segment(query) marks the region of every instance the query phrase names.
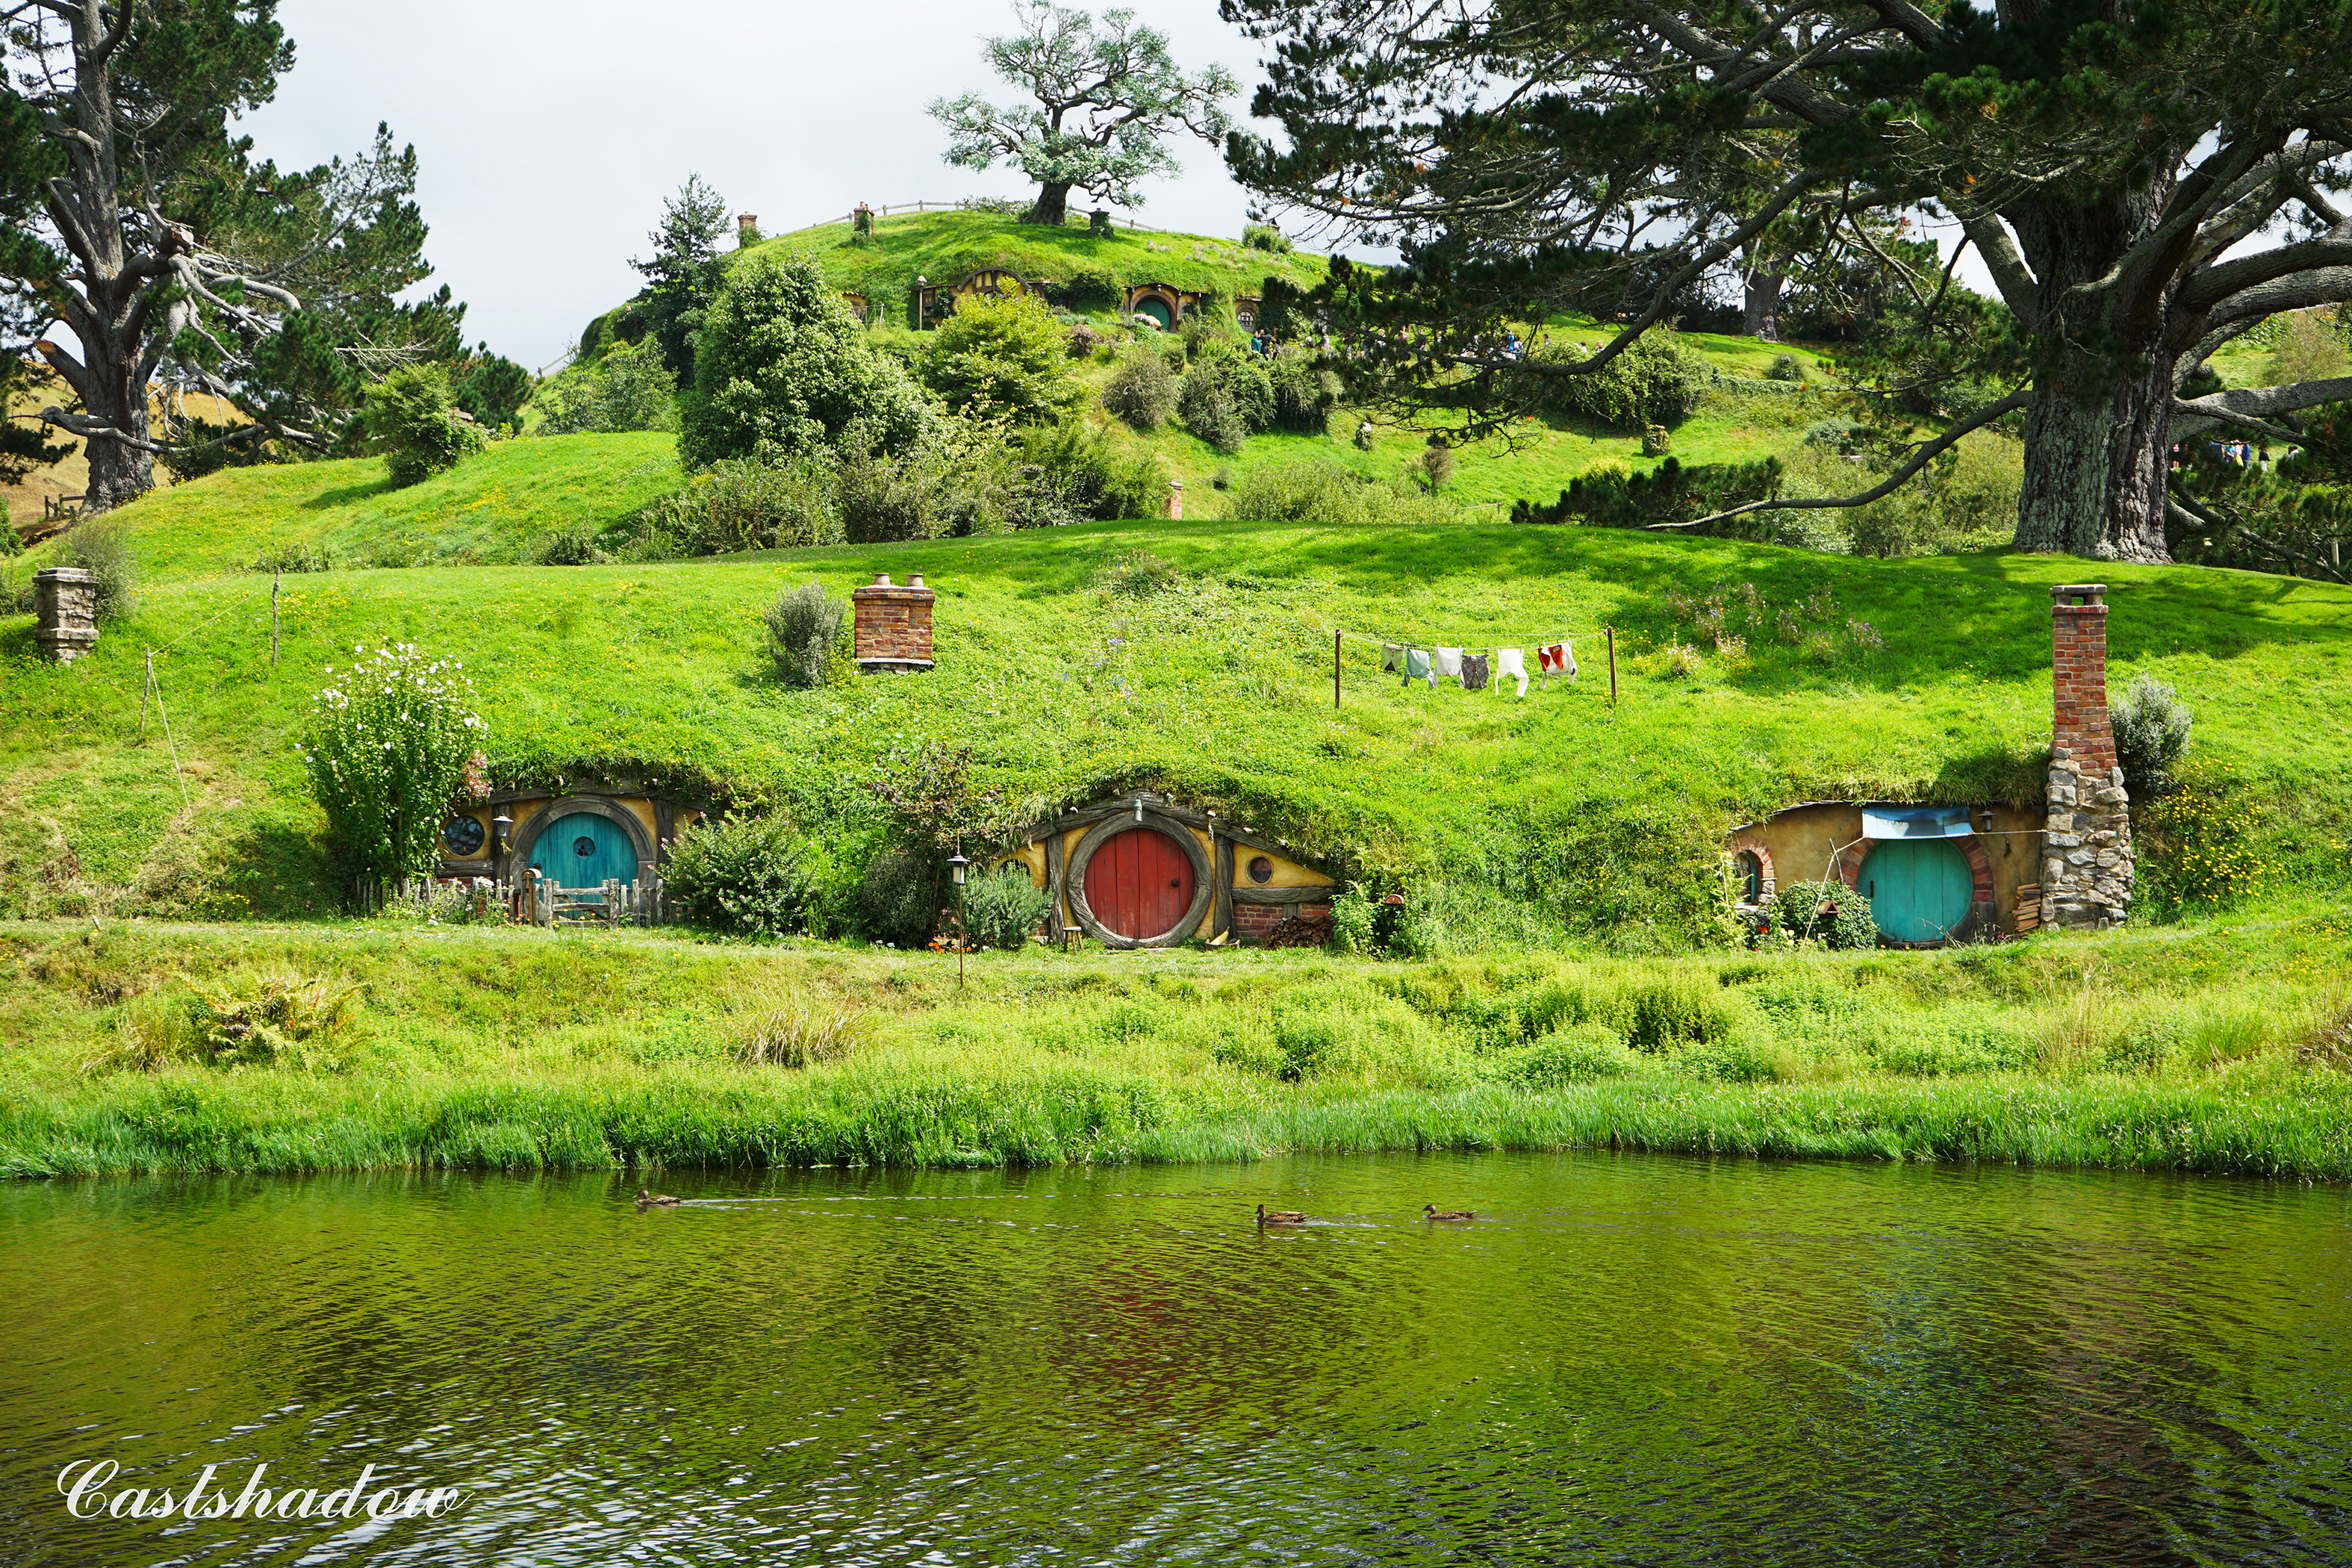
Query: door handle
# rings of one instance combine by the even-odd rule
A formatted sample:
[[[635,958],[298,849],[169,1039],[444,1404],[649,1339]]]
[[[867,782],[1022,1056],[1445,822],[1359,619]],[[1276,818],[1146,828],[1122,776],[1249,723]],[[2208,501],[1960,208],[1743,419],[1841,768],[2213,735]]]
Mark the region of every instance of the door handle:
[[[1175,878],[1171,879],[1170,886],[1173,889],[1181,889],[1181,878]]]

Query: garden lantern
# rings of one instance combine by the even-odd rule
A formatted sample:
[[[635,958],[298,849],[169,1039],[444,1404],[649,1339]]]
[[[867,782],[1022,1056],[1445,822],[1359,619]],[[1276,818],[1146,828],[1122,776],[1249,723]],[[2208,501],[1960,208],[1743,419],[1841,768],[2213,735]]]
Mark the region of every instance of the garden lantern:
[[[954,883],[958,889],[957,944],[960,993],[964,988],[964,950],[967,945],[964,893],[969,860],[959,852],[950,858],[949,864]]]

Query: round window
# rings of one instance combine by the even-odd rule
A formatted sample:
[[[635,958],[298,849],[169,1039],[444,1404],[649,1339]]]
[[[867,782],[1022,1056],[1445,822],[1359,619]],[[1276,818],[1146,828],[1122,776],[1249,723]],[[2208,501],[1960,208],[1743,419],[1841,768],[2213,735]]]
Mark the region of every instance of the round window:
[[[443,840],[450,854],[459,858],[470,858],[478,853],[484,842],[485,831],[480,820],[471,816],[453,815],[446,820],[442,832]]]
[[[595,852],[596,847],[595,842],[591,837],[582,836],[575,839],[573,848],[575,855],[583,858],[592,857]]]
[[[1247,865],[1247,873],[1253,883],[1263,884],[1268,882],[1274,874],[1274,867],[1269,858],[1261,855],[1252,858]]]

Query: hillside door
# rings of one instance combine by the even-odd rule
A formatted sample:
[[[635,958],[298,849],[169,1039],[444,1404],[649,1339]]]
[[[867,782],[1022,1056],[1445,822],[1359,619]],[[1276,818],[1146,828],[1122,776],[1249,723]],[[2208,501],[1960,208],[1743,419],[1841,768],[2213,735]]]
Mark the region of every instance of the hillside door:
[[[1948,837],[1911,841],[1891,840],[1877,843],[1863,861],[1857,879],[1858,889],[1870,899],[1877,930],[1892,940],[1911,942],[1942,942],[1968,917],[1974,879],[1961,845]]]
[[[1190,909],[1196,890],[1193,866],[1184,849],[1166,834],[1150,826],[1135,826],[1101,842],[1085,868],[1084,895],[1097,921],[1111,933],[1135,940],[1150,940],[1172,931]]]
[[[1138,316],[1148,317],[1161,330],[1172,330],[1175,324],[1172,313],[1165,302],[1156,297],[1146,297],[1136,303],[1133,313]]]
[[[638,858],[629,835],[621,825],[597,814],[579,813],[561,817],[541,830],[535,841],[530,863],[563,889],[598,888],[606,879],[633,883],[637,874]]]

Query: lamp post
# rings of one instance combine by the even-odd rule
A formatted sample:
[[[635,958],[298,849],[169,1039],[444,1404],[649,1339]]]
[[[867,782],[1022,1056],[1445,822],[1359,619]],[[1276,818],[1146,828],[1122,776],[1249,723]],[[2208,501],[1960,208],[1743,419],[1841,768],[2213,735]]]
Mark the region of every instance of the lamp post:
[[[966,946],[965,887],[969,860],[959,852],[949,862],[954,883],[958,890],[957,939],[959,992],[964,990],[964,951]]]

